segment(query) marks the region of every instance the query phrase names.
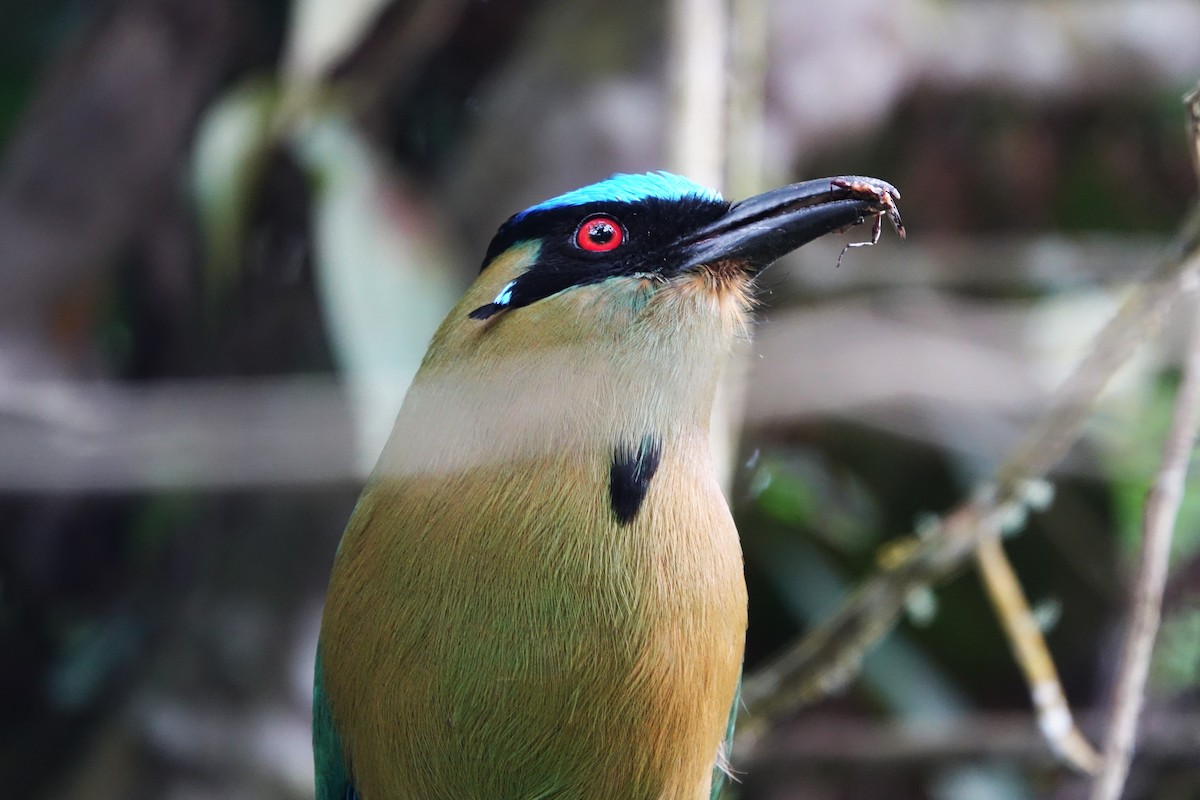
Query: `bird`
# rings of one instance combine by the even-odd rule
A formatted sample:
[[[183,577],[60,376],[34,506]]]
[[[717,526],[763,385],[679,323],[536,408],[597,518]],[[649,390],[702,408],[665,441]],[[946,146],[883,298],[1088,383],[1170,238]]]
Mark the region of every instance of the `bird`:
[[[318,800],[707,800],[722,790],[740,683],[748,612],[740,541],[709,451],[709,421],[722,365],[736,339],[747,336],[757,275],[779,257],[821,236],[874,219],[876,240],[884,215],[902,232],[894,187],[877,179],[854,176],[803,181],[731,204],[715,191],[672,173],[619,174],[534,205],[506,220],[488,246],[479,275],[434,334],[386,445],[348,522],[334,560],[317,648],[312,735]]]

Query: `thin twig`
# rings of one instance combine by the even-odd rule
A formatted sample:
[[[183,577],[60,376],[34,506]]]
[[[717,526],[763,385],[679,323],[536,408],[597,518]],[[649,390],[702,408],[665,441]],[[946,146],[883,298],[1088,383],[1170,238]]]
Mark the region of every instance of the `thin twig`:
[[[1189,459],[1195,444],[1200,412],[1200,324],[1193,323],[1183,382],[1178,394],[1161,466],[1145,501],[1142,538],[1137,575],[1132,594],[1129,627],[1123,645],[1105,744],[1102,770],[1093,788],[1092,800],[1117,800],[1122,792],[1134,750],[1138,717],[1141,711],[1153,647],[1161,616],[1162,597],[1167,578],[1172,536],[1183,493]],[[1192,314],[1193,320],[1200,309],[1193,296]]]
[[[1059,756],[1076,768],[1089,774],[1098,773],[1101,757],[1079,729],[1068,705],[1062,685],[1048,647],[1030,608],[1017,576],[1006,555],[1000,539],[990,538],[981,542],[976,554],[977,562],[987,590],[1029,687],[1032,701],[1037,711],[1039,727],[1045,739]]]
[[[1195,446],[1200,417],[1200,329],[1197,285],[1194,281],[1188,290],[1191,329],[1181,385],[1177,394],[1161,465],[1144,504],[1142,538],[1136,577],[1130,600],[1130,621],[1123,644],[1106,737],[1102,770],[1093,787],[1091,800],[1118,800],[1123,791],[1135,747],[1138,721],[1144,701],[1146,683],[1154,644],[1161,617],[1162,598],[1167,578],[1172,537],[1183,493],[1191,454]],[[1199,87],[1184,99],[1189,113],[1189,130],[1197,157],[1195,164],[1200,173],[1200,91]]]

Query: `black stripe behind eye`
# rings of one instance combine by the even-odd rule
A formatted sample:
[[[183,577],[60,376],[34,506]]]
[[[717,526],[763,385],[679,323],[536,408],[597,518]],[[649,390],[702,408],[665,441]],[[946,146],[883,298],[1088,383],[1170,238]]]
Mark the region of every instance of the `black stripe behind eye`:
[[[661,443],[654,434],[646,434],[637,445],[621,444],[614,449],[610,470],[610,504],[619,525],[628,525],[635,519],[646,496],[651,481],[659,466],[661,455]]]

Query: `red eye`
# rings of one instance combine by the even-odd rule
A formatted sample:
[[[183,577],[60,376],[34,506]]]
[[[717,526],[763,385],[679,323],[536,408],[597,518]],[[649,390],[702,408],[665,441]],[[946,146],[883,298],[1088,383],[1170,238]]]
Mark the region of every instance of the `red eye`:
[[[575,237],[575,244],[583,250],[594,252],[605,252],[613,250],[621,244],[624,237],[624,232],[620,224],[615,219],[605,216],[597,216],[584,221],[577,230]]]

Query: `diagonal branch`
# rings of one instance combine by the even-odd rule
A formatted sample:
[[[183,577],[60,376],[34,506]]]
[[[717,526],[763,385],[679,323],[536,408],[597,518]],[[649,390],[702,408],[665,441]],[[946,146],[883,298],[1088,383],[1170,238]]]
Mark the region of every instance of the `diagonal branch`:
[[[1028,686],[1043,736],[1057,755],[1075,768],[1089,774],[1096,774],[1100,767],[1100,757],[1076,724],[1047,644],[1030,608],[1016,573],[1007,556],[999,538],[988,538],[981,541],[975,557],[986,588]]]
[[[1122,793],[1132,758],[1154,643],[1161,618],[1162,599],[1167,579],[1172,536],[1183,495],[1190,457],[1195,447],[1200,416],[1200,323],[1196,320],[1200,309],[1197,292],[1200,285],[1194,280],[1187,288],[1191,327],[1181,386],[1178,392],[1161,464],[1144,504],[1142,538],[1137,573],[1130,601],[1129,627],[1124,639],[1105,741],[1102,771],[1092,789],[1091,800],[1118,800]],[[1189,127],[1195,152],[1200,156],[1200,86],[1185,99],[1189,113]],[[1200,172],[1199,156],[1195,162]]]

